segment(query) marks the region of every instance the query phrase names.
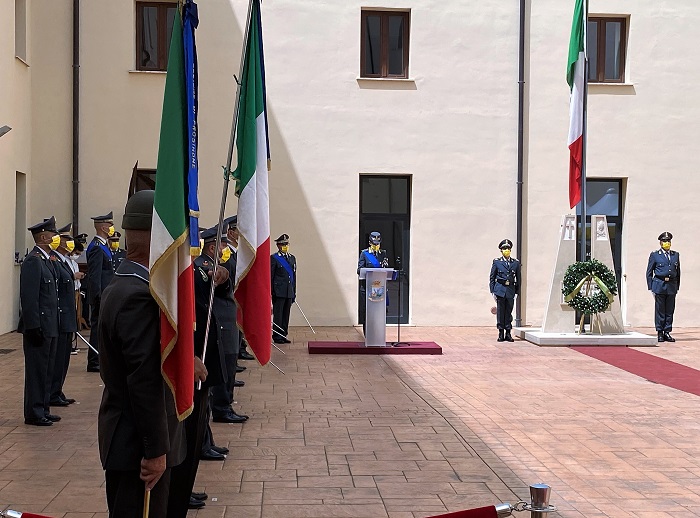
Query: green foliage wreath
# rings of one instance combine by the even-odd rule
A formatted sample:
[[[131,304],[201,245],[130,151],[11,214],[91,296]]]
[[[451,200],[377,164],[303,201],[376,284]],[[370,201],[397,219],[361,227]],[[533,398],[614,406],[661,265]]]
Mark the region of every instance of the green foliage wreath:
[[[569,266],[565,272],[562,291],[569,306],[585,314],[596,314],[607,310],[617,294],[617,282],[614,272],[598,260],[593,260],[575,263]]]

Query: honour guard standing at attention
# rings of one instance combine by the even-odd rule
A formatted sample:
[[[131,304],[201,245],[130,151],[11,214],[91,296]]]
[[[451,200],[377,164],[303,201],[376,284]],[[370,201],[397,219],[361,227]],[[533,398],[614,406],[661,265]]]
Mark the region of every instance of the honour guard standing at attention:
[[[150,491],[150,518],[166,518],[170,485],[170,469],[184,461],[186,450],[182,423],[178,421],[173,394],[161,373],[160,310],[149,289],[149,261],[154,191],[144,189],[132,195],[127,202],[122,224],[129,243],[128,255],[119,268],[112,283],[103,291],[100,323],[92,331],[100,335],[100,372],[104,388],[98,416],[98,440],[101,463],[105,472],[105,486],[110,518],[142,518],[144,509],[144,492]]]
[[[114,270],[112,253],[108,245],[108,239],[116,233],[113,224],[113,213],[111,212],[105,215],[93,217],[96,235],[88,246],[86,254],[88,269],[88,300],[91,309],[90,320],[91,333],[89,342],[93,348],[88,348],[87,372],[99,372],[99,342],[97,330],[100,310],[101,295],[114,276]]]
[[[57,276],[59,303],[59,334],[50,395],[50,406],[66,406],[75,403],[75,399],[66,397],[63,391],[63,387],[68,371],[71,353],[71,347],[74,334],[77,330],[77,323],[75,289],[75,281],[83,277],[83,273],[75,272],[68,258],[75,248],[75,244],[71,232],[72,223],[58,229],[60,236],[60,245],[54,253],[61,259],[55,263]]]
[[[115,231],[114,235],[109,237],[108,240],[109,247],[112,254],[112,261],[114,270],[116,271],[124,258],[126,257],[126,251],[120,247],[121,232]]]
[[[361,268],[388,268],[388,260],[386,250],[380,249],[381,241],[381,234],[375,231],[370,233],[369,240],[369,247],[361,251],[358,263],[357,273],[359,276]],[[360,289],[359,320],[363,327],[363,334],[366,329],[366,280],[360,280]]]
[[[25,360],[24,403],[24,416],[25,424],[40,426],[50,426],[62,418],[49,413],[49,402],[52,377],[52,369],[55,359],[59,330],[59,309],[57,277],[56,271],[58,258],[53,252],[59,245],[60,239],[55,227],[55,219],[52,217],[29,228],[36,245],[22,262],[20,277],[20,317],[18,329],[23,335],[23,348]]]
[[[671,249],[672,234],[664,231],[658,238],[661,248],[650,253],[646,274],[648,288],[655,296],[655,325],[658,336],[658,342],[676,342],[671,335],[676,295],[680,288],[681,272],[679,253]]]
[[[512,241],[505,239],[499,243],[502,256],[493,260],[490,275],[489,288],[497,303],[497,327],[499,331],[498,342],[515,342],[511,335],[512,323],[512,313],[515,296],[519,294],[521,278],[521,266],[519,261],[511,257]]]
[[[296,277],[297,269],[295,256],[289,253],[289,238],[288,234],[282,234],[275,241],[279,251],[271,256],[271,276],[273,311],[273,341],[278,344],[291,343],[288,337],[288,329],[291,306],[295,300],[297,282]]]

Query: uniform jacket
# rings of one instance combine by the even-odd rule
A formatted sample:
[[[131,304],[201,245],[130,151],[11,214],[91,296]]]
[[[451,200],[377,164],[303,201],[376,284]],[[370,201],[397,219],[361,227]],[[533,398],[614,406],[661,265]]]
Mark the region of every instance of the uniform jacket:
[[[77,331],[77,321],[75,295],[74,273],[70,264],[59,255],[57,255],[59,260],[55,262],[57,276],[59,315],[59,331],[62,333],[72,333]]]
[[[661,249],[651,252],[648,263],[646,274],[648,289],[657,294],[676,294],[680,288],[681,270],[679,253],[669,249],[669,258],[666,257],[666,253]]]
[[[111,281],[115,273],[112,254],[107,245],[95,236],[88,246],[86,254],[88,269],[88,275],[87,279],[88,283],[88,302],[92,305],[100,298],[103,291]]]
[[[39,328],[45,337],[57,337],[59,333],[59,317],[58,286],[56,280],[56,273],[58,258],[54,256],[53,260],[46,257],[40,248],[35,246],[22,263],[20,277],[20,318],[18,328],[20,332]]]
[[[296,295],[297,277],[296,259],[294,255],[290,254],[283,254],[279,252],[271,256],[271,276],[272,296],[278,298],[290,298],[294,300]],[[282,258],[286,260],[292,271],[291,277],[281,261]]]
[[[126,251],[120,248],[116,251],[112,251],[112,261],[115,273],[121,263],[126,257]]]
[[[521,264],[517,259],[511,258],[509,260],[502,256],[494,259],[491,267],[489,287],[491,293],[499,297],[513,298],[520,292],[521,274]]]
[[[100,358],[100,374],[104,383],[104,390],[98,416],[98,438],[101,462],[105,470],[139,470],[141,458],[155,458],[166,453],[168,467],[176,466],[184,460],[186,452],[182,423],[178,422],[173,397],[161,374],[159,307],[149,292],[149,278],[147,269],[126,259],[117,272],[114,280],[104,291],[101,301],[99,330]]]
[[[209,337],[205,359],[205,364],[209,373],[207,378],[208,384],[212,386],[226,381],[224,354],[234,354],[238,339],[238,330],[236,324],[236,311],[232,296],[232,281],[230,275],[227,281],[215,287]],[[212,259],[206,255],[202,255],[194,260],[195,303],[196,319],[197,324],[194,337],[195,343],[195,353],[201,358],[203,347],[212,278],[208,273],[213,269],[214,263]],[[230,268],[227,262],[223,267]]]

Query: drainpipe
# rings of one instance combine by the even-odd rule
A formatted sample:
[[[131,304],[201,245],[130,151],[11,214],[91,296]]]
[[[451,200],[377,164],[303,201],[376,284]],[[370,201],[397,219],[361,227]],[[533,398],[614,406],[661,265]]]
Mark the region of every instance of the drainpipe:
[[[79,7],[80,0],[73,0],[73,87],[72,92],[73,100],[73,115],[72,119],[73,133],[72,172],[72,210],[73,234],[77,236],[79,228],[79,120],[79,28],[80,24]]]
[[[516,212],[516,239],[518,256],[522,261],[523,241],[523,189],[524,167],[524,124],[525,62],[525,32],[526,0],[520,0],[519,56],[519,70],[518,83],[519,87],[518,100],[518,150]],[[516,300],[516,308],[515,322],[516,326],[522,326],[521,310],[521,296],[519,295]]]

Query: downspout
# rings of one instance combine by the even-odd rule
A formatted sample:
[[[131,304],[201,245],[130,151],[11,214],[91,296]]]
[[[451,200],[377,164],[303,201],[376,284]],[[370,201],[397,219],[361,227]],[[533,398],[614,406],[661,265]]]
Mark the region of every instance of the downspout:
[[[79,7],[80,0],[73,0],[73,84],[72,95],[73,99],[72,134],[73,141],[72,162],[72,209],[73,235],[77,235],[79,228],[79,120],[79,56],[80,52],[79,39],[79,28],[80,24]]]
[[[519,87],[518,98],[518,149],[516,211],[516,239],[518,256],[522,262],[523,244],[522,246],[523,234],[523,191],[524,169],[524,112],[525,108],[524,104],[525,84],[525,32],[526,10],[526,0],[520,0],[519,56],[519,70],[518,83]],[[515,322],[516,326],[522,326],[522,318],[521,295],[518,295],[516,302],[516,308]]]

